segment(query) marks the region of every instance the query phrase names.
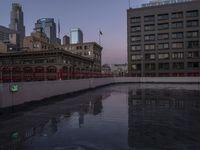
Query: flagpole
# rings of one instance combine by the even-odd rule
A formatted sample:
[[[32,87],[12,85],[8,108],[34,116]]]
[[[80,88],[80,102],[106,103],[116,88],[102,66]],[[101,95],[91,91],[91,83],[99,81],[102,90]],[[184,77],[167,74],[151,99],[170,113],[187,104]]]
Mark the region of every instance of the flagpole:
[[[99,32],[99,45],[101,45],[101,40],[100,29]]]
[[[99,44],[101,47],[101,38],[102,32],[99,27]]]

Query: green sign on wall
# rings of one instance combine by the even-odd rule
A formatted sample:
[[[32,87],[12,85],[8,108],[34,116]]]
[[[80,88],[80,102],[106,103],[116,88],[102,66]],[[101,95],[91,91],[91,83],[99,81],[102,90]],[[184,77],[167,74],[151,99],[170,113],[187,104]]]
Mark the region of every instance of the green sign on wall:
[[[14,84],[10,86],[10,91],[13,92],[18,92],[18,85]]]

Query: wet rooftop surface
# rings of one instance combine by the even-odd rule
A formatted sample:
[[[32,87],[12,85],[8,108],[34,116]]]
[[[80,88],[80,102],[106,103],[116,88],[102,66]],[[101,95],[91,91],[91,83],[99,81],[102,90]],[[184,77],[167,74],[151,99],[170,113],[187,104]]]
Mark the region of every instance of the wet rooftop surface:
[[[50,103],[32,108],[25,111],[20,111],[4,116],[0,115],[0,150],[8,149],[11,150],[17,149],[24,150],[166,150],[172,149],[177,150],[200,150],[200,85],[166,84],[123,84],[121,85],[113,85],[85,92],[74,97],[66,97],[58,101],[56,99]]]

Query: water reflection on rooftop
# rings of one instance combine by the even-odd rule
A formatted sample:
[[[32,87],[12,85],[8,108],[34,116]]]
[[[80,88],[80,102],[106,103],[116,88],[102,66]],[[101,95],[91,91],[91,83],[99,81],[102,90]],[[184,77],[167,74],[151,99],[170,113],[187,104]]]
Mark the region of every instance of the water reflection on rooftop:
[[[200,86],[196,84],[192,85],[160,84],[126,84],[122,85],[114,85],[94,90],[69,98],[63,98],[63,100],[55,101],[47,105],[43,105],[20,113],[16,116],[5,119],[1,118],[0,127],[0,144],[2,147],[14,142],[23,150],[99,150],[143,150],[171,149],[182,149],[186,150],[193,149],[200,149],[200,99]],[[9,136],[14,132],[19,132],[19,141],[15,141]]]

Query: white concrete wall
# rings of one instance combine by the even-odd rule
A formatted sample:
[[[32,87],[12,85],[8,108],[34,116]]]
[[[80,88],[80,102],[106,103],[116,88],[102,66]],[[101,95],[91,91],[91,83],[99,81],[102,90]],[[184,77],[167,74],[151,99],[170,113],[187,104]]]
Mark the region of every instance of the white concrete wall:
[[[113,78],[101,78],[89,79],[69,80],[51,81],[29,82],[24,82],[16,83],[19,87],[19,91],[15,93],[11,93],[9,90],[10,83],[6,83],[0,84],[0,108],[9,107],[9,106],[22,104],[26,102],[35,101],[54,96],[59,95],[65,94],[78,91],[97,87],[113,83],[126,83],[130,82],[135,83],[141,82],[148,83],[161,83],[159,82],[166,83],[200,83],[200,77],[179,77],[175,78],[171,77],[162,77],[164,78],[156,77],[151,78],[145,77],[146,78],[122,77],[117,77]]]
[[[146,83],[198,83],[196,84],[200,83],[200,77],[140,77],[142,78],[138,77],[116,77],[115,79],[114,77],[115,83],[125,83],[129,82],[133,83],[137,82]]]
[[[114,82],[113,78],[104,78],[106,79],[100,78],[96,78],[98,79],[91,79],[71,80],[50,81],[31,82],[27,82],[13,83],[11,84],[17,84],[19,87],[19,91],[15,93],[11,93],[9,90],[11,83],[7,83],[1,84],[0,89],[0,108],[7,107],[14,105],[17,105],[22,104],[26,102],[35,101],[54,96],[59,95],[70,93],[78,91],[105,85],[110,84]]]

